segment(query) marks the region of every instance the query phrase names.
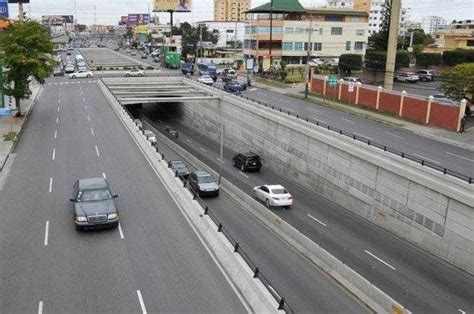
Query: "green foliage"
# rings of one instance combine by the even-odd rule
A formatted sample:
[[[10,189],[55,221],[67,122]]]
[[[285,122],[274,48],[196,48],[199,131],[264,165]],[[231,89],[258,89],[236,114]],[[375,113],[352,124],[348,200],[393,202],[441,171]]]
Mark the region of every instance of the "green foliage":
[[[390,24],[390,20],[391,2],[387,0],[384,1],[382,12],[382,21],[380,31],[376,33],[371,34],[371,35],[368,39],[368,45],[371,49],[376,50],[386,51],[388,46],[388,41]]]
[[[417,55],[423,51],[425,47],[424,45],[413,45],[413,54],[416,55]]]
[[[18,109],[18,115],[21,115],[20,100],[28,97],[29,92],[29,88],[27,80],[29,76],[33,76],[38,82],[43,83],[45,78],[52,72],[55,62],[51,57],[53,50],[53,44],[47,32],[47,29],[36,21],[27,21],[25,22],[16,22],[11,24],[2,32],[0,32],[0,61],[8,70],[4,77],[5,86],[0,86],[6,95],[14,96]]]
[[[366,69],[376,71],[384,71],[386,66],[386,59],[387,55],[385,51],[366,50],[365,63]],[[397,51],[396,56],[396,61],[395,68],[398,69],[402,67],[409,67],[410,62],[410,58],[409,54],[405,51]]]
[[[283,81],[284,82],[288,74],[287,69],[286,71],[286,66],[287,66],[286,62],[282,61],[280,63],[280,69],[279,73],[281,81]]]
[[[418,45],[425,46],[431,44],[435,42],[431,35],[425,33],[423,29],[412,29],[413,35],[413,46]],[[404,37],[404,47],[408,47],[410,43],[410,36],[408,35]]]
[[[410,56],[408,52],[404,51],[397,51],[396,56],[396,61],[395,68],[397,69],[401,67],[409,67],[410,61]]]
[[[353,71],[360,71],[362,67],[362,56],[358,54],[342,54],[339,58],[339,65],[338,65],[341,72],[345,72],[349,74]]]
[[[459,64],[451,68],[445,70],[441,72],[440,78],[441,82],[440,85],[440,89],[448,96],[458,100],[463,98],[468,97],[472,98],[474,94],[474,63],[467,63],[463,64]]]
[[[438,53],[420,53],[416,55],[416,62],[417,66],[422,67],[428,67],[432,65],[436,65],[437,66],[441,64],[442,60],[442,55]]]
[[[103,69],[102,66],[97,66],[96,69],[97,71],[101,71]]]
[[[197,47],[200,42],[200,33],[202,30],[202,41],[207,42],[217,43],[219,38],[219,34],[209,29],[204,25],[200,26],[194,27],[187,22],[183,22],[178,29],[178,27],[173,27],[173,35],[178,35],[182,36],[182,57],[186,58],[188,54],[193,56]]]
[[[5,141],[15,141],[16,137],[16,132],[12,132],[12,131],[8,133],[4,135],[3,134],[4,140]]]
[[[463,63],[470,63],[474,62],[474,50],[464,49],[455,49],[455,50],[443,52],[443,64],[446,65],[451,66]]]

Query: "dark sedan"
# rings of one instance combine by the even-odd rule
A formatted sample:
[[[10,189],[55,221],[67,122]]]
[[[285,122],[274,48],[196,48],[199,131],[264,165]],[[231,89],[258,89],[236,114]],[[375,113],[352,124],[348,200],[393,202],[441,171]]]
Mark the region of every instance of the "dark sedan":
[[[90,178],[77,180],[73,188],[73,198],[69,199],[74,203],[74,220],[77,230],[113,227],[118,226],[119,220],[119,212],[115,203],[115,199],[119,196],[113,194],[108,181],[103,178]]]
[[[185,164],[180,160],[172,160],[168,162],[168,167],[172,169],[174,173],[175,173],[179,174],[177,175],[185,179],[188,177],[190,172],[189,171]]]
[[[228,92],[237,93],[241,92],[246,90],[247,86],[246,83],[235,80],[231,80],[233,81],[227,81],[224,86],[224,90]]]

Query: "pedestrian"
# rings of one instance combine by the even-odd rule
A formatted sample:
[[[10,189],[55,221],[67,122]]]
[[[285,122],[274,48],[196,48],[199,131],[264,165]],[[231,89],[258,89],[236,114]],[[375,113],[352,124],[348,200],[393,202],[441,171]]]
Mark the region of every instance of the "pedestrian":
[[[461,120],[460,123],[460,128],[459,133],[463,133],[465,128],[466,120],[467,119],[466,115],[464,115]]]

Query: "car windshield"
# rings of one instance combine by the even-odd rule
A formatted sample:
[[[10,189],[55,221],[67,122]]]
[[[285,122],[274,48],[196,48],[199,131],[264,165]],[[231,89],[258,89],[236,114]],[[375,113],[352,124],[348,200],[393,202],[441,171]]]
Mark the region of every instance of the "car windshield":
[[[107,200],[112,198],[110,191],[107,189],[97,189],[95,190],[83,190],[79,191],[77,198],[77,201],[80,202],[96,201]]]
[[[171,162],[172,166],[177,169],[181,169],[186,167],[185,166],[181,161],[175,161]]]
[[[205,175],[207,176],[199,176],[198,179],[198,183],[214,183],[214,182],[213,178],[209,175]]]
[[[275,189],[271,189],[271,193],[274,194],[288,194],[288,193],[285,189],[281,188],[277,188]]]

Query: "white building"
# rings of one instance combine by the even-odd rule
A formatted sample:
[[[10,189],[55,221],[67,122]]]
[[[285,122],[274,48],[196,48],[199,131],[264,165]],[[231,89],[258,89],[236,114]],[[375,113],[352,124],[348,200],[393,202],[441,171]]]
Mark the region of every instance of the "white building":
[[[437,16],[428,16],[423,18],[422,24],[423,30],[424,30],[426,34],[430,34],[430,35],[434,34],[437,30],[444,29],[447,27],[447,20],[441,17]]]
[[[244,40],[245,32],[245,22],[209,21],[200,21],[195,23],[195,27],[197,27],[201,24],[205,24],[209,31],[213,31],[218,33],[218,41],[215,46],[219,48],[233,47],[235,40],[243,44]]]

